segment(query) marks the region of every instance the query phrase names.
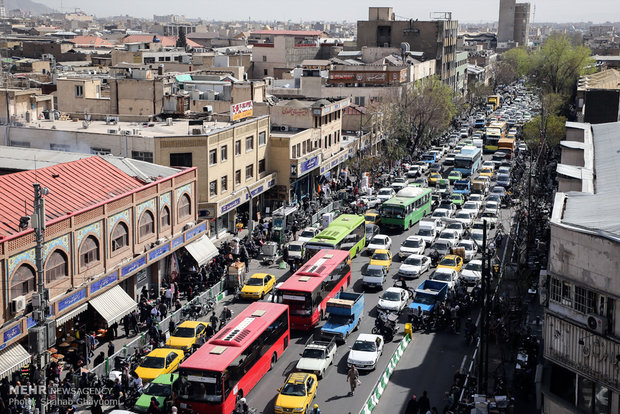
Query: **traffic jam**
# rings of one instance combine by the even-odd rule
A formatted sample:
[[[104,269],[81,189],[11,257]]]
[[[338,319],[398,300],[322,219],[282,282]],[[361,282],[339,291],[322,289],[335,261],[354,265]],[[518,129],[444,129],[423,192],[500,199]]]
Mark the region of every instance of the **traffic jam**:
[[[131,382],[139,387],[139,398],[124,402],[127,410],[147,413],[155,400],[160,412],[229,413],[233,412],[294,413],[335,412],[345,407],[358,413],[404,335],[411,335],[413,352],[434,353],[434,347],[416,343],[416,337],[449,335],[462,344],[455,360],[472,351],[477,337],[476,317],[479,311],[484,249],[498,266],[501,259],[496,248],[510,231],[515,193],[514,162],[529,151],[521,139],[521,127],[538,113],[537,97],[518,85],[489,98],[485,108],[458,121],[458,127],[428,146],[420,156],[368,174],[345,192],[349,198],[317,225],[296,230],[282,251],[276,245],[270,261],[266,256],[250,262],[251,271],[245,266],[232,266],[227,270],[237,278],[221,302],[211,300],[187,311],[161,347],[156,346],[137,361]],[[452,376],[441,370],[441,360],[433,376]]]

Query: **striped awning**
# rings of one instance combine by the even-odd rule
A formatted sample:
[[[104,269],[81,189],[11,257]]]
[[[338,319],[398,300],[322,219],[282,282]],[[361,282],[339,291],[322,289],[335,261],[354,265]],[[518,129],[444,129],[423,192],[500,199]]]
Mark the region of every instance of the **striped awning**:
[[[89,301],[89,302],[102,317],[109,326],[115,322],[120,322],[122,318],[137,308],[137,304],[123,289],[119,284],[111,289]]]
[[[0,378],[7,377],[24,366],[30,363],[31,359],[31,355],[24,347],[19,344],[14,344],[4,350],[0,351]]]
[[[76,317],[80,314],[88,309],[88,303],[85,303],[57,318],[56,319],[56,326],[58,326],[62,325],[72,319]]]

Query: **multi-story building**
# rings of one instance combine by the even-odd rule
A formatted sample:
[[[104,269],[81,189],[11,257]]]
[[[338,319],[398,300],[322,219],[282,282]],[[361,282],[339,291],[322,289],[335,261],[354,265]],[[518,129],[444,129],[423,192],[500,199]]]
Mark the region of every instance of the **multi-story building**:
[[[584,76],[578,81],[576,100],[577,108],[579,111],[577,115],[580,121],[594,124],[620,121],[620,70],[614,69],[607,69],[600,72]]]
[[[20,89],[14,88],[6,88],[0,90],[0,123],[4,124],[11,123],[29,123],[32,121],[49,116],[49,112],[53,110],[53,97],[50,95],[43,95],[41,89],[35,88]]]
[[[620,191],[620,123],[596,124],[567,123],[566,140],[561,143],[562,149],[561,162],[557,167],[559,188],[555,198],[551,220],[550,250],[547,274],[541,276],[541,301],[545,303],[544,338],[544,356],[546,364],[542,385],[544,399],[543,412],[552,414],[561,413],[590,413],[603,414],[616,413],[620,408],[620,278],[620,211],[617,204]]]
[[[518,3],[514,0],[500,0],[499,17],[497,42],[500,49],[507,49],[513,46],[527,46],[529,41],[530,21],[530,3]]]
[[[468,57],[469,53],[465,51],[461,51],[456,53],[456,92],[463,95],[467,89],[467,79]]]
[[[357,21],[357,48],[370,47],[400,48],[402,43],[407,43],[412,51],[422,52],[431,59],[435,59],[436,65],[435,73],[439,75],[442,81],[452,87],[456,89],[456,44],[458,28],[458,21],[452,20],[449,13],[444,17],[448,18],[429,21],[407,20],[396,20],[391,7],[369,7],[369,21]]]
[[[136,300],[144,287],[159,291],[160,283],[170,276],[170,259],[178,251],[193,243],[212,245],[205,235],[207,223],[197,224],[196,197],[197,187],[197,168],[176,169],[111,157],[91,157],[34,170],[37,160],[24,160],[23,166],[32,170],[0,176],[0,195],[3,201],[0,207],[0,268],[2,305],[0,309],[0,362],[3,377],[30,361],[30,353],[24,350],[29,329],[36,324],[30,304],[36,288],[35,237],[27,216],[33,212],[33,183],[39,183],[50,191],[44,196],[46,224],[42,249],[44,284],[49,293],[49,318],[54,319],[57,339],[68,337],[76,328],[94,330],[122,321],[123,317],[137,307]]]

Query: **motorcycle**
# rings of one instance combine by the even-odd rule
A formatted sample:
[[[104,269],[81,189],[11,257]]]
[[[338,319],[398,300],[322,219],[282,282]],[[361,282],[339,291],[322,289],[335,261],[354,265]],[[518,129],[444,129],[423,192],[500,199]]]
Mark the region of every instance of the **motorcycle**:
[[[397,331],[396,320],[397,322],[398,315],[394,315],[386,311],[379,311],[379,315],[375,321],[375,325],[372,330],[372,333],[379,334],[383,336],[385,341],[391,342],[393,339]]]

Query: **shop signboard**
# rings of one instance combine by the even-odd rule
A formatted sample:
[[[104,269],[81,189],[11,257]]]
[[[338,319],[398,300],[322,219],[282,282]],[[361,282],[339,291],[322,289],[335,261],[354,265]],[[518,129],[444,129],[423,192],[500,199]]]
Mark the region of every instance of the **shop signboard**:
[[[80,301],[86,298],[86,288],[80,290],[65,298],[58,302],[58,312],[61,312]]]
[[[236,198],[236,199],[226,204],[221,207],[221,213],[223,214],[231,210],[235,207],[241,204],[241,200],[240,198]]]
[[[316,155],[315,156],[305,161],[301,164],[301,169],[300,173],[303,174],[319,166],[319,157],[320,156]]]
[[[186,240],[192,239],[193,238],[200,233],[206,231],[206,221],[201,224],[196,226],[190,230],[186,233]]]
[[[167,253],[170,251],[170,245],[167,243],[163,245],[152,251],[148,254],[149,261],[151,261],[158,258]]]
[[[253,115],[253,102],[250,100],[231,105],[231,121],[235,121],[249,117]]]
[[[133,272],[146,265],[146,258],[147,257],[143,256],[128,265],[123,267],[121,270],[121,277],[124,277]]]
[[[22,334],[22,328],[21,323],[16,325],[4,332],[3,338],[5,343]]]
[[[113,273],[107,276],[92,283],[90,287],[90,292],[91,294],[109,285],[114,282],[118,279],[118,272],[113,272]]]
[[[183,244],[184,239],[182,235],[172,240],[172,248],[174,249]]]

